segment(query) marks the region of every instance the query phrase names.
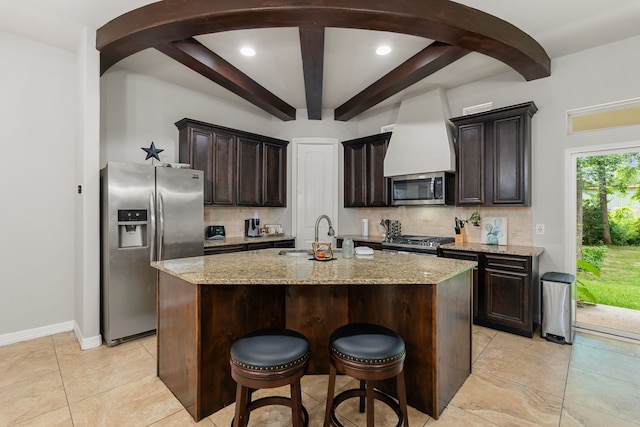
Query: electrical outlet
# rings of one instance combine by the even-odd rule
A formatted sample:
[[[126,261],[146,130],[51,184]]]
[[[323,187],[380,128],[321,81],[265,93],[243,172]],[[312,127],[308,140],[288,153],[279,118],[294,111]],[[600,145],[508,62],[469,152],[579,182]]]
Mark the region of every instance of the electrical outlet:
[[[536,224],[536,234],[539,235],[544,235],[545,233],[545,228],[544,224]]]

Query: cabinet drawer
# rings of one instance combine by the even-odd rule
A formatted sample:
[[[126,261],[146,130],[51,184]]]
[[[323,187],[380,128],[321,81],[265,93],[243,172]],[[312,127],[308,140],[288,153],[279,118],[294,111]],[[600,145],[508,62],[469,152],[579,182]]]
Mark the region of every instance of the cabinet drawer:
[[[531,257],[519,257],[509,256],[491,255],[485,254],[486,266],[488,268],[505,270],[527,272],[531,270]]]
[[[441,249],[441,256],[446,258],[450,258],[478,262],[479,260],[479,253],[473,252],[469,252],[453,250]]]
[[[225,245],[223,246],[210,247],[204,249],[204,255],[212,255],[237,252],[246,251],[247,249],[246,245]]]

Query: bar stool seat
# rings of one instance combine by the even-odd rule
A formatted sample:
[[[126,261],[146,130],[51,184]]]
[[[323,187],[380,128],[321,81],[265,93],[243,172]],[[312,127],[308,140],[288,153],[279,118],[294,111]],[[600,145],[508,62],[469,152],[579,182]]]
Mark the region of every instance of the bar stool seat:
[[[367,426],[371,427],[375,426],[374,415],[374,400],[379,400],[391,408],[398,416],[398,426],[408,427],[408,417],[404,376],[405,345],[403,340],[397,333],[383,326],[369,323],[356,323],[343,326],[335,330],[330,337],[329,350],[331,363],[324,423],[324,427],[334,426],[343,427],[335,415],[336,407],[349,398],[360,397],[360,413],[366,412]],[[337,372],[347,375],[360,380],[360,388],[347,390],[334,397],[336,376]],[[398,403],[388,394],[374,388],[374,381],[389,379],[395,377],[397,384]]]
[[[235,341],[231,348],[231,356],[230,361],[232,378],[237,382],[235,415],[232,423],[232,427],[247,427],[251,411],[267,405],[283,405],[291,408],[293,427],[300,427],[307,426],[309,420],[308,413],[302,404],[300,380],[308,368],[310,357],[310,345],[305,336],[292,330],[271,328],[258,330],[248,334]],[[290,385],[291,398],[280,396],[271,396],[251,401],[251,395],[254,390],[279,387],[285,385]]]

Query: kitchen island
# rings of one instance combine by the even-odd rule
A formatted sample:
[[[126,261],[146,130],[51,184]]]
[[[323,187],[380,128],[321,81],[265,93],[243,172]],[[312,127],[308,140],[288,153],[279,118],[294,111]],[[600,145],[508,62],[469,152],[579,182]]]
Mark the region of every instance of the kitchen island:
[[[377,251],[370,257],[346,259],[339,257],[329,261],[315,261],[309,254],[279,249],[255,251],[163,261],[151,264],[158,269],[158,306],[157,349],[158,375],[197,421],[233,402],[235,398],[235,383],[230,376],[229,351],[234,341],[247,332],[264,327],[286,327],[303,333],[311,342],[312,356],[308,374],[326,374],[329,370],[328,342],[331,331],[347,323],[368,322],[381,324],[394,330],[405,339],[407,352],[405,367],[408,404],[437,419],[471,371],[471,272],[476,263],[466,261]],[[385,383],[384,389],[395,395],[393,385]]]

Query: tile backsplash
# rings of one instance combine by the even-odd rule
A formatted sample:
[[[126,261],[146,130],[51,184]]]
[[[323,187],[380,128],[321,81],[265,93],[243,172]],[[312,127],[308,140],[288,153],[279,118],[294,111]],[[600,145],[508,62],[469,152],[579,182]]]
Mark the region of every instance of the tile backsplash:
[[[404,206],[399,208],[379,209],[357,209],[358,221],[367,217],[369,221],[369,236],[382,236],[384,229],[378,225],[381,219],[401,220],[402,234],[409,235],[454,236],[454,218],[468,219],[476,208],[454,207],[408,207]],[[507,245],[531,246],[533,242],[532,208],[504,208],[479,207],[478,210],[482,218],[495,217],[507,217],[508,223]],[[467,223],[465,227],[466,231],[466,238],[468,242],[481,243],[481,227]]]
[[[273,208],[229,207],[204,207],[204,222],[205,226],[212,225],[225,225],[225,232],[227,236],[244,236],[244,220],[256,217],[260,219],[260,226],[262,227],[266,224],[286,224],[282,217],[287,209]],[[284,229],[285,234],[291,234],[291,230]]]

